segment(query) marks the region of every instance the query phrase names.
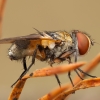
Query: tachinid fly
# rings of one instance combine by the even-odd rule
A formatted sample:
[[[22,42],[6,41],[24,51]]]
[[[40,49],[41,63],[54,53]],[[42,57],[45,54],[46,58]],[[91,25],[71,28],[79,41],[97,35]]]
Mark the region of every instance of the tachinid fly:
[[[11,60],[22,60],[23,62],[23,66],[24,70],[18,79],[12,86],[25,75],[34,63],[35,62],[35,58],[41,61],[45,61],[49,63],[51,67],[54,63],[59,63],[63,61],[69,61],[67,62],[71,63],[71,58],[73,57],[75,58],[75,62],[77,62],[77,58],[79,55],[83,55],[86,54],[90,47],[90,46],[94,44],[90,36],[83,32],[77,30],[73,30],[73,31],[69,33],[65,31],[47,31],[41,32],[36,29],[37,33],[24,36],[9,38],[2,39],[0,40],[0,44],[7,43],[12,43],[12,44],[8,51],[8,55]],[[27,56],[31,56],[32,57],[32,61],[28,68],[27,66],[26,63],[26,58]],[[82,79],[78,72],[79,71],[89,76],[94,77],[96,76],[92,76],[84,72],[79,68],[77,69],[75,69],[75,71],[81,79]],[[70,72],[69,71],[68,75],[73,86],[75,86],[74,85],[70,76]],[[55,75],[56,78],[59,85],[60,85],[60,83],[59,79],[57,75]]]

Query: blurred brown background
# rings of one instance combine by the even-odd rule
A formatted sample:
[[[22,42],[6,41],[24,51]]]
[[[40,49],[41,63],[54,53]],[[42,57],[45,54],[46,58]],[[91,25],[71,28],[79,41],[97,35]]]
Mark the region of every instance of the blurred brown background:
[[[27,35],[35,32],[35,31],[32,27],[36,28],[41,31],[46,30],[54,31],[55,30],[65,30],[69,32],[70,31],[74,29],[78,29],[79,30],[84,31],[91,35],[91,36],[96,42],[100,43],[100,0],[8,0],[6,3],[5,8],[5,12],[3,22],[2,38],[12,37],[16,36]],[[2,44],[4,45],[0,45],[0,100],[7,100],[8,97],[12,89],[13,88],[10,88],[11,84],[16,81],[16,80],[19,76],[23,70],[23,68],[21,62],[11,61],[9,60],[8,55],[7,55],[10,44]],[[54,88],[58,86],[58,85],[54,76],[50,77],[46,77],[29,79],[27,81],[21,95],[20,100],[36,100],[40,97],[52,90]],[[67,100],[100,100],[100,87],[95,87],[97,88],[92,88],[78,91],[74,94],[70,95],[69,99]],[[82,61],[82,60],[89,61],[95,57],[99,52],[100,48],[100,45],[96,44],[91,48],[91,49],[88,54],[78,59]],[[43,63],[39,61],[36,61],[35,65],[33,66],[29,72],[29,73],[36,69],[48,66],[49,65],[45,62]],[[69,82],[69,80],[67,76],[67,72],[66,74],[60,75],[59,74],[60,81],[63,83],[61,84]],[[100,65],[90,73],[93,75],[100,76]],[[77,74],[72,73],[72,77]],[[28,60],[29,64],[32,61]]]

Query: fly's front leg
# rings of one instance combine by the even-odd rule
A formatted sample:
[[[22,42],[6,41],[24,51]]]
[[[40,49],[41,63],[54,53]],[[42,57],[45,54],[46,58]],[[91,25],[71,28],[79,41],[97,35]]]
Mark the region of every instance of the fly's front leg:
[[[77,44],[78,46],[76,36],[76,32],[73,32],[72,35],[72,37],[74,41],[73,40],[74,44],[74,47],[76,51],[75,52],[75,62],[77,62],[78,50]],[[84,80],[83,79],[78,72],[79,71],[85,75],[95,78],[97,77],[95,76],[93,76],[85,72],[79,68],[75,69],[75,71],[80,78],[80,79]],[[77,72],[77,70],[78,70],[78,71]]]
[[[79,68],[77,68],[79,71],[85,75],[90,76],[88,77],[96,78],[96,76],[91,75],[85,72]]]
[[[80,79],[84,80],[80,75],[78,72],[79,71],[85,75],[90,76],[88,77],[96,78],[96,76],[91,75],[85,72],[79,68],[78,68],[76,69],[75,70],[76,74],[80,77]],[[77,51],[76,49],[75,58],[75,62],[77,62]],[[78,71],[77,72],[77,70],[78,70]]]
[[[78,53],[79,53],[78,49],[78,45],[76,35],[76,31],[74,31],[73,33],[72,31],[72,36],[74,45],[75,53],[74,52],[75,60],[75,64],[77,61]],[[77,70],[79,68],[73,70],[77,73],[76,74],[80,77],[80,79],[84,80],[83,79]]]
[[[79,68],[73,70],[77,73],[76,74],[80,77],[80,79],[84,80],[81,76],[77,70]],[[75,54],[74,52],[75,56],[75,62],[77,62],[77,58],[78,52],[77,48]]]

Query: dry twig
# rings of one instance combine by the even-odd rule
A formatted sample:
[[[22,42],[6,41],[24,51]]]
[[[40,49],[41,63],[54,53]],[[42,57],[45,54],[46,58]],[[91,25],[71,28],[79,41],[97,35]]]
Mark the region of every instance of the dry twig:
[[[62,86],[60,90],[60,88],[55,89],[49,93],[44,96],[40,98],[40,100],[51,100],[54,99],[56,96],[58,96],[57,98],[60,98],[62,96],[62,98],[65,93],[62,93],[62,92],[64,92],[65,90],[68,90],[72,88],[72,85],[71,84],[67,84]],[[100,54],[97,55],[92,61],[91,61],[86,65],[85,69],[83,70],[84,72],[89,72],[94,69],[93,68],[95,68],[97,64],[100,62]],[[81,81],[81,79],[78,76],[74,79],[74,85]],[[80,75],[81,77],[84,77],[84,74],[80,73]],[[62,100],[64,100],[63,98]],[[62,93],[62,94],[61,93]],[[58,95],[59,95],[59,96]],[[59,99],[58,100],[59,100]]]
[[[38,70],[35,71],[29,75],[28,74],[23,77],[23,79],[18,81],[18,82],[13,89],[8,99],[8,100],[12,100],[16,98],[18,99],[16,100],[18,100],[19,97],[21,93],[25,83],[26,79],[30,78],[31,77],[35,77],[46,76],[50,75],[48,76],[53,75],[56,73],[62,73],[66,71],[67,72],[71,70],[75,69],[85,64],[85,62],[77,62],[79,63],[70,64],[66,66],[61,66],[53,68],[52,67],[46,68],[48,67]]]
[[[80,82],[74,87],[73,88],[68,90],[69,91],[64,92],[63,95],[61,95],[55,99],[53,100],[64,100],[68,95],[73,93],[77,90],[84,89],[92,87],[100,86],[100,78],[94,78],[90,79],[86,79]],[[44,98],[44,100],[45,100],[45,99]],[[49,100],[50,100],[50,99],[49,98]]]
[[[2,22],[4,10],[5,5],[6,1],[7,0],[0,0],[0,35],[1,35],[2,31]],[[1,36],[0,36],[0,37],[1,37]]]
[[[19,97],[21,93],[25,83],[27,79],[23,79],[19,81],[13,89],[8,99],[9,100],[18,100]]]
[[[60,73],[64,73],[79,67],[80,66],[84,65],[86,63],[84,62],[77,62],[79,63],[70,64],[65,67],[66,66],[61,66],[53,68],[49,67],[51,68],[46,68],[48,67],[41,69],[39,69],[35,71],[29,75],[30,74],[25,75],[22,80],[21,80],[17,83],[12,91],[8,100],[13,100],[11,99],[16,98],[18,99],[20,95],[26,80],[28,79],[26,78],[35,77],[48,76]],[[46,95],[40,98],[39,100],[53,100],[56,96],[56,99],[54,100],[61,100],[61,99],[63,100],[70,94],[79,89],[92,87],[94,86],[98,86],[100,85],[99,81],[100,83],[100,79],[98,78],[97,78],[86,80],[80,81],[82,80],[78,77],[76,77],[74,81],[74,84],[77,84],[73,89],[71,84],[64,85],[63,84],[61,88],[59,88],[55,89]],[[86,65],[86,69],[84,69],[85,72],[89,72],[90,71],[99,63],[100,59],[100,54],[98,54],[91,62]],[[79,74],[83,77],[85,76],[81,73]],[[21,87],[20,85],[21,83]],[[18,88],[19,87],[21,88]],[[65,91],[66,90],[68,91]],[[18,95],[15,95],[16,94]]]

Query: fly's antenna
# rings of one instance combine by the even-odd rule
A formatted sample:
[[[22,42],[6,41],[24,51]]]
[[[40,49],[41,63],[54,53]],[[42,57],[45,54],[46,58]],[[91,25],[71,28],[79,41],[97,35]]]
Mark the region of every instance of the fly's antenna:
[[[93,38],[91,41],[91,45],[97,44],[100,45],[100,43],[99,43],[95,41],[94,40]]]
[[[32,29],[35,29],[41,36],[45,36],[41,33],[43,32],[41,32],[35,28]]]
[[[94,41],[93,40],[91,44],[94,45],[95,42],[96,44],[100,45],[100,43]]]

